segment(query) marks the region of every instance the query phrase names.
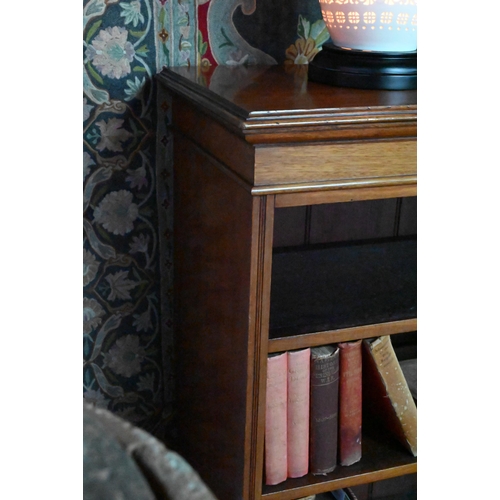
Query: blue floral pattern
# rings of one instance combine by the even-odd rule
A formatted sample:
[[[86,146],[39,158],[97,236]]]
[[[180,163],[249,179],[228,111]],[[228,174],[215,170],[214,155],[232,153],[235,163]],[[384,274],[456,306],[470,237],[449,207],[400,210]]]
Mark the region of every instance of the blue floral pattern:
[[[87,0],[84,4],[83,166],[84,193],[83,306],[84,398],[101,407],[106,408],[158,434],[162,418],[167,418],[173,401],[165,399],[161,324],[158,239],[158,200],[156,192],[155,123],[156,118],[155,99],[152,77],[157,72],[156,61],[155,14],[161,3],[151,0]]]
[[[257,8],[254,0],[83,0],[83,360],[83,398],[99,407],[106,408],[156,434],[162,436],[174,408],[173,373],[174,354],[172,332],[172,141],[169,129],[171,107],[170,98],[162,88],[156,88],[153,77],[165,65],[210,67],[210,61],[230,65],[282,62],[286,55],[282,50],[281,61],[266,53],[265,47],[252,46],[240,35],[233,22],[234,11],[239,5],[246,16]],[[298,36],[306,39],[315,37],[300,32],[300,22],[319,34],[322,28],[317,21],[300,18],[298,33],[296,27],[283,35],[288,47]],[[323,41],[320,35],[314,40],[316,49]],[[199,13],[203,5],[204,19],[201,27]],[[206,25],[213,27],[206,33]]]

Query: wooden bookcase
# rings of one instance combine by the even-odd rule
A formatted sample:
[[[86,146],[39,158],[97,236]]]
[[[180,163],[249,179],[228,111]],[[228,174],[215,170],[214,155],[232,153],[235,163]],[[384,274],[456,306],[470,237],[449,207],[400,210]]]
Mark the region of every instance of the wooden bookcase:
[[[277,249],[273,240],[281,209],[339,204],[366,200],[403,200],[416,196],[416,91],[374,91],[329,87],[307,81],[306,67],[219,67],[204,73],[196,68],[167,68],[157,78],[172,96],[172,128],[174,132],[174,288],[177,376],[179,450],[221,500],[252,499],[294,499],[339,488],[372,482],[416,472],[416,459],[383,432],[364,421],[363,460],[349,467],[339,467],[328,476],[307,476],[270,487],[263,484],[266,361],[269,353],[354,339],[416,331],[416,237],[393,236],[365,241],[326,243]]]

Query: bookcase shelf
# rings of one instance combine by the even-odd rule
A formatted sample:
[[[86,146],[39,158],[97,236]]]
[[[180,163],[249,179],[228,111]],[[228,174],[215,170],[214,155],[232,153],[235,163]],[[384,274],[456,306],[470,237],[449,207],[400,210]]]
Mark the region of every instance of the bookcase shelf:
[[[416,237],[395,240],[342,244],[298,249],[294,248],[273,252],[272,265],[269,340],[282,339],[306,334],[304,341],[314,341],[309,333],[335,331],[338,335],[329,335],[329,341],[346,340],[342,333],[355,335],[351,338],[363,338],[363,330],[356,327],[395,322],[404,328],[410,327],[406,321],[416,317],[416,277]]]
[[[267,356],[273,353],[383,335],[412,338],[417,328],[416,277],[416,236],[395,229],[403,227],[404,217],[395,216],[394,234],[360,239],[275,248],[274,234],[281,221],[277,211],[371,201],[388,201],[384,213],[405,204],[400,200],[416,197],[416,91],[372,91],[331,87],[307,81],[307,74],[277,65],[233,68],[220,66],[201,72],[200,68],[165,68],[157,77],[172,114],[174,178],[174,323],[176,343],[177,419],[178,443],[174,446],[191,464],[220,500],[291,499],[416,472],[416,459],[388,435],[363,423],[363,458],[352,466],[336,468],[331,474],[290,479],[274,487],[264,485],[264,450]]]
[[[391,436],[381,429],[372,428],[368,431],[363,431],[362,452],[362,459],[355,464],[345,467],[338,466],[333,472],[323,476],[317,476],[310,474],[301,478],[289,479],[283,483],[273,486],[264,486],[262,496],[267,499],[290,500],[346,487],[378,481],[417,472],[417,459],[408,454]]]
[[[349,328],[343,328],[336,330],[330,330],[273,338],[268,339],[268,352],[272,353],[317,346],[368,338],[384,335],[392,335],[416,331],[417,327],[417,318],[409,318],[411,319],[389,322],[384,322]]]

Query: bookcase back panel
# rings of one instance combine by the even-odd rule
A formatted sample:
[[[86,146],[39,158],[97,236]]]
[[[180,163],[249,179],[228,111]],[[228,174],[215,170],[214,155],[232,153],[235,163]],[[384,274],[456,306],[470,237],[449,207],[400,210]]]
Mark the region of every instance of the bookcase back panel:
[[[395,236],[417,235],[417,197],[408,197],[406,198],[394,198],[378,200],[358,201],[347,203],[336,203],[280,208],[276,209],[274,232],[274,247],[290,246],[334,242],[371,239]]]
[[[276,252],[273,257],[271,296],[270,337],[301,334],[407,319],[416,317],[416,263],[416,238],[407,238],[394,241],[386,240],[354,245],[339,244],[291,248]]]
[[[315,205],[311,207],[311,219],[309,240],[310,244],[354,240],[359,240],[394,236],[395,224],[398,206],[397,198],[387,200],[374,200],[359,202]]]
[[[401,199],[401,208],[399,213],[398,230],[399,235],[417,235],[417,197],[409,197]]]

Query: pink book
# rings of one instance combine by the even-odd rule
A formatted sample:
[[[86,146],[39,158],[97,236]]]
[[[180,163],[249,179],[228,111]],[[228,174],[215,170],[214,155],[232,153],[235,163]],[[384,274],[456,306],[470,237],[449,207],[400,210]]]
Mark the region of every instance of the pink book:
[[[309,459],[309,440],[310,386],[310,348],[297,351],[288,351],[288,398],[287,421],[288,465],[288,477],[292,478],[304,476],[308,473]]]
[[[267,359],[266,405],[265,440],[265,481],[267,485],[275,485],[287,479],[287,352],[276,355],[271,355]]]

